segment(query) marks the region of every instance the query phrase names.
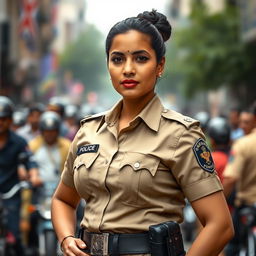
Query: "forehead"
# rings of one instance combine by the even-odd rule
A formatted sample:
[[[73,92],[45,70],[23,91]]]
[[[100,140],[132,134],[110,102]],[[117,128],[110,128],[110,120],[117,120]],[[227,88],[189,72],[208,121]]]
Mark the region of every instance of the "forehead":
[[[246,112],[242,112],[240,116],[240,119],[243,120],[249,120],[247,119],[251,120],[255,117],[254,116],[252,113]]]
[[[110,49],[110,53],[114,51],[129,52],[131,52],[139,50],[145,50],[149,52],[153,52],[154,51],[151,45],[151,40],[150,36],[141,32],[134,30],[130,30],[126,32],[121,34],[116,35],[113,39],[112,44]]]

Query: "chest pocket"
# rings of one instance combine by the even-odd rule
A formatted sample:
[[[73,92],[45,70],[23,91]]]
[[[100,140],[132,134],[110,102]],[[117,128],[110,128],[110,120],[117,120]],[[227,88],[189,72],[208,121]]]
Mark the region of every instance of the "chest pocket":
[[[131,152],[125,153],[125,155],[121,163],[119,174],[119,180],[120,188],[123,191],[122,196],[123,203],[128,204],[135,206],[139,206],[144,205],[149,203],[150,199],[150,195],[152,195],[152,190],[154,178],[158,169],[160,161],[158,158],[146,154]]]
[[[90,181],[90,177],[94,175],[93,169],[97,170],[96,169],[97,161],[96,161],[99,156],[99,152],[97,153],[92,153],[84,154],[80,155],[75,159],[73,167],[74,171],[74,183],[77,190],[81,197],[88,198],[88,196],[92,188],[91,189]]]

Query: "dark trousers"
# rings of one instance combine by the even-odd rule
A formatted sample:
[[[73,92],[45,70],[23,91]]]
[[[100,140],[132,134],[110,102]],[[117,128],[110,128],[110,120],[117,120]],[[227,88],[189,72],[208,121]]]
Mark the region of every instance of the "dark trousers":
[[[243,228],[242,224],[240,220],[239,212],[242,208],[243,207],[238,207],[234,209],[232,216],[233,223],[235,234],[233,238],[228,244],[226,247],[225,251],[225,255],[228,256],[239,256],[239,253],[241,242],[244,238],[244,233],[242,229]]]
[[[15,240],[14,248],[16,255],[22,256],[24,252],[22,244],[20,228],[20,219],[21,201],[21,197],[20,193],[16,193],[12,198],[3,200],[3,206],[7,213],[6,215],[7,223],[7,230],[13,234],[15,238],[16,242]]]

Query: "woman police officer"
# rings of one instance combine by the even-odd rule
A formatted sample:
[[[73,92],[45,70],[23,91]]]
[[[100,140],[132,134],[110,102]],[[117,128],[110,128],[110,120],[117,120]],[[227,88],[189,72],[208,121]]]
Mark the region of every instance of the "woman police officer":
[[[124,249],[130,241],[124,242],[120,239],[126,235],[141,240],[140,235],[147,234],[149,226],[171,220],[181,222],[183,217],[182,212],[185,203],[184,198],[188,198],[203,226],[202,230],[186,254],[190,256],[208,256],[217,255],[233,235],[233,227],[220,182],[214,170],[214,164],[200,128],[198,122],[171,110],[164,109],[158,97],[154,91],[156,82],[163,72],[165,61],[165,46],[164,41],[168,40],[171,34],[171,26],[164,15],[153,10],[124,20],[114,25],[107,36],[106,45],[107,63],[113,86],[123,98],[110,111],[87,117],[81,123],[81,127],[73,141],[64,169],[61,180],[52,201],[52,220],[64,254],[70,256],[76,255],[80,256],[89,255],[85,251],[86,246],[93,247],[103,247],[101,255],[150,255],[152,252],[143,249],[145,243],[131,243],[128,249]],[[81,198],[86,199],[86,207],[81,225],[91,239],[86,244],[81,238],[75,238],[75,210]],[[100,243],[96,238],[102,235],[103,239],[113,238],[108,241]]]

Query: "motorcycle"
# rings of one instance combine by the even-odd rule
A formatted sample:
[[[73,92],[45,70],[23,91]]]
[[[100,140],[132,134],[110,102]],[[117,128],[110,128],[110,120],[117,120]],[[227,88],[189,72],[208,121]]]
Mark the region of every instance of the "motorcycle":
[[[18,183],[11,188],[8,192],[0,194],[0,255],[3,256],[11,256],[15,255],[14,248],[14,246],[16,241],[14,236],[7,228],[7,220],[8,210],[4,207],[3,200],[12,198],[16,193],[22,189],[27,188],[28,184],[24,181]]]
[[[38,219],[37,226],[37,231],[39,239],[38,238],[39,248],[39,254],[40,256],[44,256],[48,255],[55,256],[60,255],[60,250],[58,242],[57,237],[54,230],[51,219],[51,199],[54,192],[58,183],[58,180],[52,180],[54,181],[49,181],[45,182],[43,186],[39,191],[38,202],[36,206],[37,215]]]
[[[240,247],[239,256],[255,256],[256,254],[256,205],[252,205],[254,206],[248,206],[244,207],[239,211],[239,215],[241,226],[241,236],[240,243],[241,241]]]

